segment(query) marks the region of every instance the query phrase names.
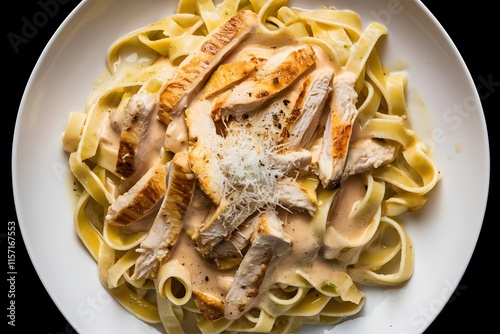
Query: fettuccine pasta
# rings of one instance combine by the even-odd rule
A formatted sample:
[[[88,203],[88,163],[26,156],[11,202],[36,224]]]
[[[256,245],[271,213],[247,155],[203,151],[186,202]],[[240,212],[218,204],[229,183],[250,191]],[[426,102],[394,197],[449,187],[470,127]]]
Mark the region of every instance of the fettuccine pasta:
[[[71,111],[61,140],[72,172],[82,189],[74,214],[74,226],[79,239],[97,263],[100,283],[125,309],[142,321],[161,324],[168,334],[184,333],[187,316],[193,316],[200,333],[292,333],[304,325],[335,324],[359,313],[367,299],[362,286],[396,286],[409,280],[413,273],[414,250],[411,238],[400,218],[402,214],[421,210],[442,176],[429,150],[412,129],[407,115],[406,90],[408,79],[405,72],[391,72],[383,65],[376,49],[389,30],[375,21],[364,25],[356,12],[330,7],[303,9],[288,6],[288,0],[180,0],[175,13],[124,35],[111,45],[106,56],[107,66],[93,88],[83,111]]]

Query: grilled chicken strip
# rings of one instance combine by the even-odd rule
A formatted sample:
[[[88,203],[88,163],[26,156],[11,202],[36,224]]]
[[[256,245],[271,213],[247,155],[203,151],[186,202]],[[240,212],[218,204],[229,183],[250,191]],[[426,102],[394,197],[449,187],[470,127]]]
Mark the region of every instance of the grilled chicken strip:
[[[335,76],[333,84],[333,91],[329,106],[330,110],[326,124],[323,141],[318,161],[319,177],[322,183],[325,188],[335,188],[339,186],[347,158],[350,140],[353,128],[353,124],[357,116],[356,102],[358,97],[354,87],[357,77],[351,72],[345,72]]]
[[[208,320],[213,321],[220,319],[224,317],[224,309],[225,307],[223,299],[214,296],[209,294],[204,291],[193,289],[192,294],[193,299],[197,307],[200,311]]]
[[[301,92],[302,99],[297,104],[292,115],[289,119],[283,131],[282,137],[287,148],[291,150],[301,148],[309,148],[314,138],[315,131],[319,124],[320,117],[324,108],[325,103],[330,94],[332,81],[334,74],[333,69],[329,67],[321,67],[303,80]]]
[[[111,204],[105,217],[105,221],[111,225],[122,226],[129,225],[145,217],[158,207],[166,192],[166,181],[167,167],[163,164],[158,164],[150,169],[137,183],[126,192],[121,195]]]
[[[285,233],[282,226],[282,222],[275,211],[271,209],[262,213],[257,217],[258,221],[256,225],[252,244],[248,250],[236,272],[234,280],[226,297],[226,303],[224,313],[226,318],[231,319],[237,319],[244,313],[252,308],[258,300],[258,296],[264,292],[267,287],[262,286],[265,276],[271,273],[274,267],[276,262],[291,250],[291,240]]]
[[[254,31],[259,22],[258,16],[255,12],[248,10],[243,10],[209,33],[199,47],[191,54],[182,61],[172,79],[168,81],[160,95],[160,107],[158,111],[158,117],[167,125],[170,121],[169,113],[178,114],[182,112],[187,106],[192,97],[196,94],[207,77],[228,53],[236,46],[248,37],[250,33]]]
[[[308,168],[312,161],[312,153],[308,150],[304,149],[300,149],[295,151],[289,151],[287,150],[274,155],[273,158],[277,165],[284,166],[289,166],[284,171],[298,170],[296,169],[305,170]]]
[[[254,219],[247,219],[230,234],[229,238],[224,239],[215,246],[209,256],[215,263],[219,269],[224,270],[233,268],[240,264],[243,258],[243,252],[250,243],[250,240],[253,234],[255,221]]]
[[[313,46],[317,59],[316,64],[313,66],[296,82],[286,91],[282,94],[276,97],[275,101],[261,111],[250,120],[251,125],[257,128],[266,127],[264,133],[271,133],[274,137],[277,144],[282,145],[288,150],[296,150],[302,148],[308,148],[312,141],[327,99],[330,95],[334,73],[327,55],[318,46]],[[273,128],[268,128],[271,123]]]
[[[195,188],[192,200],[185,214],[183,223],[186,234],[189,239],[192,239],[193,236],[198,227],[200,226],[211,211],[212,206],[213,208],[213,203],[210,199],[199,187],[195,187]]]
[[[213,146],[221,145],[222,137],[217,134],[215,124],[209,113],[210,102],[207,100],[197,100],[186,111],[186,123],[188,130],[188,142],[190,166],[192,170],[196,175],[200,187],[213,202],[215,204],[219,204],[223,194],[225,177],[222,172],[219,164],[217,158],[214,153]]]
[[[196,242],[198,251],[203,255],[209,257],[215,246],[229,235],[248,218],[259,209],[260,203],[251,201],[247,203],[244,199],[240,198],[238,193],[233,193],[230,200],[222,199],[218,206],[214,208],[203,223],[194,233],[192,238]]]
[[[140,247],[136,250],[141,254],[136,261],[135,265],[135,269],[132,279],[138,279],[146,277],[149,275],[154,275],[157,269],[168,257],[178,238],[183,226],[184,215],[191,202],[194,193],[195,185],[195,176],[189,168],[187,152],[183,151],[175,154],[173,158],[169,163],[166,192],[163,201],[152,226],[146,238],[141,242]]]
[[[289,86],[309,68],[316,62],[316,55],[312,46],[308,45],[302,45],[300,46],[288,46],[278,49],[275,53],[256,74],[251,76],[247,79],[234,87],[226,93],[220,95],[215,99],[212,111],[214,119],[227,118],[227,114],[242,114],[257,109],[270,99]]]
[[[313,216],[316,210],[317,206],[316,199],[311,197],[308,193],[306,189],[299,183],[290,178],[283,178],[277,182],[276,187],[276,191],[279,192],[279,204],[284,207],[292,211],[299,212],[306,212]]]
[[[251,56],[247,59],[233,62],[220,65],[210,77],[204,87],[202,97],[205,98],[209,98],[216,94],[217,94],[240,82],[252,74],[252,73],[256,68],[259,61],[255,56]]]
[[[390,162],[395,158],[396,152],[395,146],[387,144],[377,139],[367,138],[364,138],[354,141],[350,144],[348,156],[342,177],[342,181],[346,179],[347,177],[367,171],[375,169]]]
[[[130,180],[127,184],[133,184],[157,161],[151,157],[158,157],[162,144],[162,138],[155,134],[155,126],[153,118],[158,106],[157,96],[155,94],[138,92],[131,97],[126,108],[126,115],[120,136],[118,154],[116,166],[116,172],[124,179],[131,178],[134,174],[134,180]]]

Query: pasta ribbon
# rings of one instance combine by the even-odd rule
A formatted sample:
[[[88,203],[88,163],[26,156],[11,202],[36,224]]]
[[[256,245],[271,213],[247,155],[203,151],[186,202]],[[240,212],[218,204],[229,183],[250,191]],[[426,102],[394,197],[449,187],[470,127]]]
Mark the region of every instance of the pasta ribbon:
[[[115,250],[103,242],[100,246],[97,264],[98,264],[98,270],[100,279],[103,285],[106,289],[125,309],[134,314],[140,319],[149,323],[159,323],[160,321],[157,305],[140,296],[129,287],[122,284],[115,288],[111,288],[107,285],[109,277],[109,269],[113,266],[115,257]]]
[[[126,254],[121,257],[108,271],[108,286],[111,288],[115,288],[124,283],[125,280],[129,281],[125,277],[130,269],[134,266],[139,254],[134,249],[126,252]],[[141,282],[143,284],[133,284],[137,287],[142,287],[147,279],[142,279]]]
[[[107,243],[115,249],[120,250],[129,250],[136,247],[146,237],[147,233],[142,231],[136,232],[130,233],[132,232],[122,231],[118,226],[112,226],[106,222],[104,226],[103,236]]]
[[[63,145],[64,150],[70,153],[77,151],[82,135],[83,128],[86,120],[87,114],[80,112],[76,112],[72,111],[74,112],[70,112],[67,125],[66,124],[66,129],[63,133],[62,137]]]
[[[358,263],[354,264],[353,268],[348,268],[347,272],[355,282],[372,285],[394,285],[408,280],[411,276],[413,272],[413,265],[414,253],[413,244],[407,233],[400,223],[388,217],[381,217],[381,227],[374,239],[361,255]]]
[[[143,46],[152,51],[160,55],[169,56],[169,49],[173,38],[180,36],[187,36],[188,38],[196,32],[200,28],[203,23],[199,16],[187,13],[178,13],[150,24],[145,27],[137,29],[131,32],[119,39],[109,47],[107,54],[107,64],[109,71],[115,72],[122,59],[128,57],[127,53],[119,54],[127,45],[139,47]],[[151,57],[149,64],[157,57],[150,53]],[[135,47],[135,51],[140,50]]]
[[[158,308],[161,321],[165,330],[169,333],[184,334],[185,332],[182,326],[182,321],[184,316],[184,312],[183,308],[173,304],[170,300],[163,297],[158,293],[157,298]],[[156,288],[157,292],[161,289]],[[157,283],[157,281],[154,282]]]
[[[226,330],[231,331],[237,331],[259,333],[269,333],[272,329],[274,325],[275,320],[276,319],[263,310],[258,310],[257,316],[250,313],[245,313],[244,318],[234,321],[228,326]]]
[[[385,181],[397,188],[407,192],[419,195],[424,195],[434,188],[437,183],[440,179],[441,175],[436,165],[426,152],[424,144],[418,143],[401,152],[405,159],[405,163],[409,165],[411,169],[402,164],[400,166],[388,165],[374,172],[374,178]]]
[[[180,306],[185,304],[190,300],[192,292],[191,281],[191,277],[189,271],[178,262],[178,260],[174,260],[166,263],[167,264],[162,265],[158,273],[157,279],[158,283],[158,290],[162,298],[166,298],[175,305]],[[177,283],[177,291],[176,288],[175,283]],[[181,289],[178,288],[180,283]]]
[[[198,5],[198,9],[207,29],[208,33],[212,31],[237,13],[239,5],[239,1],[229,0],[225,0],[216,7],[212,0],[199,0]]]
[[[381,36],[387,34],[387,28],[379,23],[373,22],[368,25],[359,38],[356,42],[356,46],[353,51],[350,55],[345,66],[346,70],[353,73],[358,77],[360,76],[365,67],[365,65],[372,52],[376,44]]]
[[[125,308],[142,320],[151,323],[156,323],[160,322],[157,306],[141,297],[130,288],[122,284],[115,287],[111,287],[107,284],[110,279],[110,275],[109,270],[114,266],[115,251],[106,244],[99,231],[90,222],[85,212],[85,208],[92,199],[88,193],[84,191],[77,205],[76,215],[74,221],[77,234],[92,256],[98,265],[99,278],[106,290]],[[111,278],[112,284],[118,280]]]

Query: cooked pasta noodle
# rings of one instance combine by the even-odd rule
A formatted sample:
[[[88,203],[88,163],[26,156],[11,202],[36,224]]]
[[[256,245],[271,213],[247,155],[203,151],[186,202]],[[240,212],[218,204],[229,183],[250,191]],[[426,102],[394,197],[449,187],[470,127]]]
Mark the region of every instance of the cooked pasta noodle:
[[[288,0],[180,0],[175,13],[124,35],[108,48],[106,68],[97,80],[83,111],[71,111],[62,139],[72,173],[83,189],[73,215],[76,233],[97,264],[100,282],[121,305],[143,322],[162,324],[167,333],[184,333],[184,321],[190,313],[202,334],[227,333],[292,333],[307,324],[335,324],[360,312],[365,302],[364,285],[398,285],[411,279],[414,263],[412,240],[400,218],[403,213],[421,210],[441,176],[429,150],[412,129],[408,119],[405,99],[408,80],[406,72],[389,72],[376,51],[388,28],[374,21],[364,26],[356,12],[330,7],[303,9],[288,6]]]

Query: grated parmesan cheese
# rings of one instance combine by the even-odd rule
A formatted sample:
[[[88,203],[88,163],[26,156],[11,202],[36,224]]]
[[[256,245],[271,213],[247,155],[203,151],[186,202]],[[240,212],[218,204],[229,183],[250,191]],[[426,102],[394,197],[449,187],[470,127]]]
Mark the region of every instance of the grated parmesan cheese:
[[[226,137],[215,149],[215,155],[219,161],[222,173],[225,177],[224,195],[232,204],[230,209],[222,214],[227,218],[232,217],[234,219],[241,214],[252,212],[261,208],[279,205],[279,193],[275,190],[278,180],[284,177],[290,168],[289,164],[275,158],[278,149],[271,137],[264,138],[244,127],[233,124],[228,130]]]

